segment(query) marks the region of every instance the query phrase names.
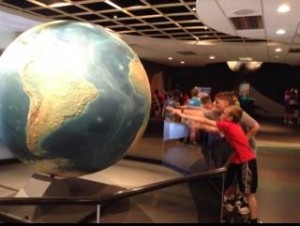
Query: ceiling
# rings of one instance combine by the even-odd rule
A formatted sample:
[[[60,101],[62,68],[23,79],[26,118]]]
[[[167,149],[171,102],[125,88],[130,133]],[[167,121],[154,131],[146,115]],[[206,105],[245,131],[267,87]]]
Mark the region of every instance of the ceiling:
[[[132,47],[141,59],[172,66],[200,66],[213,63],[219,63],[229,61],[248,61],[250,57],[252,60],[273,63],[282,63],[292,65],[300,65],[300,33],[299,28],[300,10],[300,0],[294,0],[168,0],[60,0],[70,5],[55,8],[32,2],[37,0],[0,0],[0,38],[8,44],[21,32],[39,23],[54,20],[68,19],[88,22],[102,26],[118,33],[123,40]],[[282,3],[289,4],[291,9],[288,13],[278,14],[277,7]],[[281,35],[276,34],[277,29],[285,29],[285,34]],[[275,52],[275,48],[281,48],[281,52]],[[38,0],[41,2],[49,2],[50,0]],[[169,61],[169,57],[174,58]]]

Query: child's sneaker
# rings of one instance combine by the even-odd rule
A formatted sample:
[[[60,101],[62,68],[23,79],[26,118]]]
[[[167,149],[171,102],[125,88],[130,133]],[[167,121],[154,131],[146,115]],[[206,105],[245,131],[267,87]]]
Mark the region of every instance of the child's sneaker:
[[[246,215],[250,213],[250,211],[248,207],[249,206],[243,205],[244,206],[237,205],[237,207],[239,214],[244,215]]]
[[[244,215],[249,214],[250,210],[249,211],[247,200],[243,197],[245,196],[239,195],[236,200],[236,203],[235,203],[237,207],[239,214]]]
[[[235,201],[234,197],[230,198],[224,197],[224,202],[223,204],[225,208],[228,212],[232,212],[235,206]]]

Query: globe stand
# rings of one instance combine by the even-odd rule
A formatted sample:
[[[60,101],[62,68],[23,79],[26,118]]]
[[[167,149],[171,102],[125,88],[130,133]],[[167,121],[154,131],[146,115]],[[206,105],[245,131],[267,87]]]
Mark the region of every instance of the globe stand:
[[[119,187],[91,181],[79,178],[62,178],[62,179],[34,173],[27,183],[16,193],[15,197],[77,197],[94,198],[125,189]],[[40,205],[0,206],[0,213],[7,218],[13,219],[16,221],[32,223],[78,223],[83,221],[88,217],[95,213],[97,206],[95,205],[49,205]]]

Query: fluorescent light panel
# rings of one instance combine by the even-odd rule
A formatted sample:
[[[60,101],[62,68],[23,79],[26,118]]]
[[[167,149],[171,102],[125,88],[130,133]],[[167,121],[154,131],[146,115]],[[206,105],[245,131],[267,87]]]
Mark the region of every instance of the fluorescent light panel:
[[[27,0],[27,1],[40,6],[45,7],[50,7],[54,8],[66,6],[73,5],[70,3],[59,0]]]

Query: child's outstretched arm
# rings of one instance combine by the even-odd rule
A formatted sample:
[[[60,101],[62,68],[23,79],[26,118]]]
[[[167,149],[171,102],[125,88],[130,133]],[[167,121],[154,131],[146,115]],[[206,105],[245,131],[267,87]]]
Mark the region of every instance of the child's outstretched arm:
[[[176,114],[183,118],[193,120],[198,122],[201,123],[201,129],[203,129],[210,132],[220,132],[216,125],[216,121],[211,120],[206,118],[205,116],[201,115],[197,116],[193,115],[190,115],[182,113],[181,109],[177,109],[168,106],[167,108],[166,106],[166,110],[170,111],[172,114]]]

